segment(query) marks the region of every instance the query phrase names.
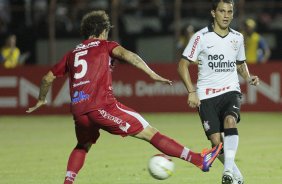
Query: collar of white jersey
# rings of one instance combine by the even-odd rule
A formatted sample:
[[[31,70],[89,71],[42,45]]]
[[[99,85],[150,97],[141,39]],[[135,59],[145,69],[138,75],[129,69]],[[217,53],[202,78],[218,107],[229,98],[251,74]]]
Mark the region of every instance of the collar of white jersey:
[[[229,27],[228,28],[229,33],[227,35],[223,36],[222,36],[218,34],[214,31],[213,25],[211,22],[208,26],[208,30],[209,32],[213,32],[219,36],[223,38],[225,37],[230,33],[234,33],[232,29]]]

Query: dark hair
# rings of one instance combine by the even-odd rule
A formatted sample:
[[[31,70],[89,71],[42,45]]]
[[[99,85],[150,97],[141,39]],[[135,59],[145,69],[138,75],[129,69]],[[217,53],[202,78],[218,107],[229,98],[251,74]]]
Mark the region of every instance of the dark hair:
[[[212,0],[212,5],[211,10],[216,10],[217,7],[220,2],[227,3],[235,4],[234,3],[234,1],[232,0]]]
[[[86,39],[90,37],[88,36],[93,36],[98,37],[104,30],[109,31],[112,26],[111,26],[108,14],[104,11],[100,10],[96,11],[92,11],[88,13],[82,18],[81,25],[81,35]]]

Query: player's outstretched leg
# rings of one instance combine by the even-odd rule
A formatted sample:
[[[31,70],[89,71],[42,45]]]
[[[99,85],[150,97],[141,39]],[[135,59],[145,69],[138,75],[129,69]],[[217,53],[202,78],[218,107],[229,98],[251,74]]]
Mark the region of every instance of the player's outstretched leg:
[[[150,126],[149,126],[133,137],[135,137],[140,138],[148,141],[149,142],[156,148],[163,153],[169,156],[180,158],[189,162],[193,164],[205,172],[209,171],[209,168],[217,157],[222,147],[222,144],[219,145],[209,150],[206,150],[202,153],[196,153],[186,147],[185,147],[174,140],[164,135],[159,132],[154,128]]]

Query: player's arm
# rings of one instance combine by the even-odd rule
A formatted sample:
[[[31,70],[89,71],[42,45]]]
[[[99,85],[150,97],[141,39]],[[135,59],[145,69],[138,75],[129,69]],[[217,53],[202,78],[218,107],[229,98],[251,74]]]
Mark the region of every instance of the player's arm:
[[[190,93],[194,93],[197,91],[194,88],[190,75],[188,68],[189,68],[190,62],[187,60],[183,58],[181,59],[180,60],[178,64],[178,72],[182,81],[184,84],[189,94]]]
[[[55,77],[51,71],[50,71],[44,76],[43,77],[41,81],[39,95],[38,100],[35,106],[34,106],[30,108],[25,112],[30,113],[37,109],[43,105],[45,105],[47,103],[46,98],[47,92],[48,94],[49,89],[53,82],[56,77],[56,75]]]
[[[141,58],[136,54],[126,49],[121,46],[116,46],[112,51],[113,56],[119,59],[127,62],[140,69],[150,76],[152,79],[160,82],[164,82],[170,84],[171,86],[172,82],[172,81],[169,80],[162,77],[157,74],[151,69],[149,67],[143,60],[142,58]]]
[[[258,84],[259,86],[259,80],[258,76],[251,76],[248,69],[247,64],[244,62],[237,62],[237,70],[238,74],[242,76],[242,78],[246,81],[251,85],[257,86]]]
[[[195,90],[190,76],[189,69],[190,62],[187,60],[183,58],[179,61],[178,68],[178,72],[182,81],[188,92],[188,103],[190,107],[194,108],[200,105],[200,101],[197,95],[196,90]]]

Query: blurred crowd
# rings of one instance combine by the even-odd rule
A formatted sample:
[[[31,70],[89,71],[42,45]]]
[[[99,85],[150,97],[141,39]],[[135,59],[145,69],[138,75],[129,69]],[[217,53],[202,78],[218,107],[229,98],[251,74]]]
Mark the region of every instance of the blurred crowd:
[[[105,10],[111,14],[113,10],[117,11],[118,19],[118,40],[126,47],[136,52],[136,40],[141,37],[151,36],[174,35],[175,29],[174,16],[175,18],[175,1],[167,0],[57,0],[55,12],[56,38],[80,38],[79,32],[80,20],[83,14],[91,10],[97,9],[101,9]],[[14,50],[19,50],[21,61],[18,63],[36,64],[36,42],[40,39],[48,39],[48,22],[51,0],[0,0],[0,43],[2,48],[6,47],[7,39],[13,34],[17,45]],[[277,51],[282,49],[282,35],[280,34],[282,29],[282,11],[281,13],[282,4],[281,0],[249,0],[244,3],[243,23],[238,17],[238,11],[236,11],[233,27],[246,35],[246,44],[256,44],[254,40],[259,38],[258,45],[258,52],[265,53],[265,57],[261,54],[258,63],[263,63],[269,59],[276,60],[281,59],[281,54]],[[204,0],[200,1],[194,0],[182,0],[182,4],[179,9],[181,16],[181,24],[179,25],[182,33],[179,38],[175,46],[176,49],[182,49],[190,36],[186,31],[193,32],[209,23],[209,15],[207,13],[210,8],[209,0]],[[253,37],[246,28],[246,19],[251,20],[252,32],[257,34]],[[4,63],[2,54],[0,63]],[[239,0],[234,0],[237,5]],[[116,4],[115,9],[112,4]],[[192,25],[188,29],[187,25]]]

